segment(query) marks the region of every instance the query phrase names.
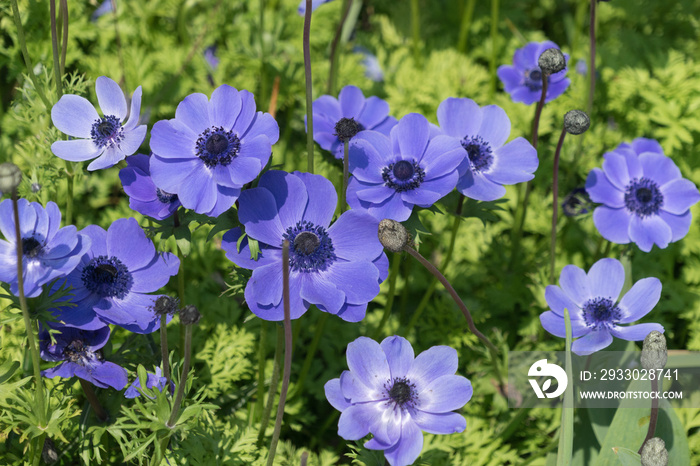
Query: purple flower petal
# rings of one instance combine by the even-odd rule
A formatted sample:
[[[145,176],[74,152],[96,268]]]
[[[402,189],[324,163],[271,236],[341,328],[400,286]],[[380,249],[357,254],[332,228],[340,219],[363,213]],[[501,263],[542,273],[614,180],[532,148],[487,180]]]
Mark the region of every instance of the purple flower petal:
[[[466,196],[473,199],[484,201],[490,201],[498,199],[505,195],[506,189],[501,185],[490,180],[483,174],[479,172],[473,172],[470,168],[459,180],[457,184],[457,190]]]
[[[240,112],[241,106],[241,100],[236,89],[228,85],[224,84],[213,91],[208,107],[209,122],[214,126],[220,126],[227,130],[232,128]]]
[[[338,121],[343,117],[338,100],[328,95],[322,95],[313,102],[312,106],[314,117],[314,125],[317,119],[316,115],[324,115],[334,122]],[[316,129],[314,126],[314,132]]]
[[[658,331],[662,333],[664,332],[664,328],[660,324],[652,323],[645,323],[623,327],[621,326],[613,326],[610,330],[611,334],[615,337],[629,341],[643,341],[649,333],[653,331]]]
[[[659,213],[659,217],[672,229],[672,242],[678,241],[678,240],[683,238],[688,233],[692,220],[692,216],[690,210],[689,210],[682,215],[674,215],[661,210]]]
[[[606,206],[614,208],[621,208],[625,206],[625,192],[611,183],[605,173],[598,168],[594,168],[589,174],[586,181],[586,190],[592,201],[605,204]]]
[[[391,376],[389,365],[385,354],[378,342],[366,337],[360,337],[348,345],[346,355],[349,369],[355,377],[359,379],[362,383],[371,389],[378,390],[382,390],[384,384]],[[429,363],[437,361],[426,361]]]
[[[365,128],[373,128],[382,123],[390,112],[389,105],[386,101],[375,96],[371,96],[365,99],[364,105],[357,118],[358,122]]]
[[[397,142],[403,158],[412,157],[419,161],[421,160],[426,149],[430,135],[430,128],[426,118],[422,115],[416,113],[412,113],[403,117],[395,128],[391,131],[391,140]]]
[[[338,98],[340,105],[342,116],[346,118],[353,118],[358,116],[363,107],[365,99],[361,90],[355,86],[350,85],[344,87],[340,92]]]
[[[395,191],[385,186],[375,186],[356,191],[356,197],[362,201],[373,204],[377,204],[381,203],[385,201],[391,196],[395,193]],[[358,186],[362,186],[361,184]]]
[[[405,338],[397,336],[392,336],[384,339],[380,345],[386,356],[389,366],[392,379],[405,377],[412,365],[414,360],[414,352],[412,346]]]
[[[142,125],[137,127],[130,131],[125,131],[124,138],[119,144],[119,148],[122,152],[128,156],[134,154],[139,148],[143,142],[145,138],[147,129],[146,125]]]
[[[402,201],[400,194],[395,193],[381,204],[371,204],[358,199],[356,192],[362,185],[354,178],[348,183],[347,197],[347,201],[353,210],[364,210],[378,220],[388,218],[401,222],[406,220],[410,217],[412,210],[412,205],[407,204]]]
[[[146,237],[145,233],[134,218],[119,219],[112,223],[107,232],[107,252],[109,256],[115,256],[131,270],[136,270],[147,266],[152,260],[156,254],[154,245],[151,240]]]
[[[355,323],[361,321],[366,315],[367,306],[367,302],[360,304],[351,304],[346,301],[346,302],[341,308],[336,315],[340,318],[347,322]]]
[[[593,331],[578,339],[573,342],[571,350],[579,356],[585,356],[609,346],[613,342],[613,337],[607,329],[603,329],[605,330]]]
[[[245,288],[245,297],[247,305],[254,314],[264,320],[273,321],[281,321],[285,318],[282,301],[277,305],[261,305],[256,302],[248,287]],[[290,282],[290,309],[291,319],[296,319],[302,316],[308,309],[308,304],[305,304],[299,295],[298,288],[293,288]]]
[[[382,399],[384,395],[383,391],[378,390],[368,387],[364,384],[349,371],[342,371],[340,378],[340,388],[344,397],[345,397],[354,404]]]
[[[651,178],[660,186],[682,177],[681,173],[679,169],[670,157],[666,157],[661,153],[644,152],[639,155],[639,162],[641,165],[644,176]],[[657,141],[650,140],[657,144]]]
[[[385,451],[385,456],[391,466],[410,465],[417,459],[423,447],[423,434],[416,424],[407,416],[402,425],[401,430],[401,436],[399,441],[393,446]]]
[[[428,413],[418,409],[411,413],[411,418],[420,429],[431,434],[449,434],[463,432],[466,428],[466,419],[461,414],[453,412],[447,413]]]
[[[592,297],[595,290],[591,290],[589,287],[589,281],[585,271],[578,267],[573,265],[567,265],[562,270],[559,281],[560,286],[563,290],[579,308],[582,308],[585,302]]]
[[[358,440],[369,434],[369,427],[379,422],[379,420],[384,412],[380,407],[381,402],[369,402],[371,403],[352,405],[346,408],[342,413],[339,420],[338,429],[338,435],[347,440]]]
[[[628,169],[626,158],[619,154],[613,152],[605,155],[605,159],[603,163],[603,169],[605,175],[612,184],[621,191],[625,191],[627,186],[630,182],[630,176]],[[587,180],[587,187],[589,183]]]
[[[255,188],[244,191],[239,198],[239,219],[241,223],[245,225],[247,234],[256,239],[270,245],[276,246],[281,245],[282,239],[285,232],[278,215],[275,199],[271,192],[264,188]]]
[[[53,143],[52,142],[51,149],[54,155],[64,160],[76,162],[89,160],[94,158],[104,151],[104,148],[100,148],[94,143],[92,139],[76,139],[66,141],[60,140]]]
[[[700,193],[693,182],[689,180],[680,178],[669,182],[660,187],[664,199],[661,209],[675,215],[682,215],[693,205],[700,201]]]
[[[596,227],[604,238],[612,242],[619,244],[626,244],[630,242],[629,227],[632,217],[629,211],[625,208],[614,209],[604,206],[600,206],[595,209],[593,216],[593,220]]]
[[[564,314],[564,309],[568,309],[571,317],[574,319],[576,314],[577,316],[580,311],[579,306],[571,300],[568,294],[564,292],[561,288],[555,285],[548,285],[545,290],[545,298],[551,310],[562,318]]]
[[[363,131],[358,134],[350,145],[349,150],[349,169],[355,179],[370,183],[384,183],[382,175],[382,168],[387,165],[384,158],[390,156],[392,153],[391,143],[389,138],[378,132],[372,131]]]
[[[163,159],[190,159],[196,156],[194,152],[195,146],[194,142],[199,136],[183,123],[176,120],[162,120],[155,123],[151,132],[150,146],[155,155]],[[190,163],[194,162],[201,163],[198,158],[194,158]],[[151,161],[151,167],[152,175],[155,170]],[[157,182],[159,186],[162,184]]]
[[[206,129],[212,126],[209,116],[209,103],[206,95],[199,93],[195,93],[187,96],[177,107],[175,116],[177,120],[186,126],[192,131],[197,134],[201,134]]]
[[[379,272],[374,264],[370,262],[336,262],[330,266],[325,275],[325,279],[330,283],[334,283],[337,288],[343,292],[344,296],[348,303],[357,304],[366,303],[370,301],[379,294],[380,290],[378,280]],[[303,298],[309,300],[304,295]]]
[[[625,278],[625,273],[623,265],[617,260],[608,258],[604,258],[596,262],[590,269],[587,275],[589,289],[592,294],[594,293],[598,296],[606,297],[615,302],[618,298],[624,284]]]
[[[105,322],[121,326],[135,333],[151,333],[159,328],[160,318],[153,310],[155,302],[158,296],[132,292],[126,295],[124,299],[111,298],[102,300],[95,305],[94,309],[96,313]]]
[[[454,375],[457,370],[458,358],[456,349],[446,346],[434,346],[418,355],[415,359],[411,367],[406,376],[410,381],[416,385],[416,390],[420,393],[429,384],[442,376],[449,375]]]
[[[448,136],[438,136],[430,140],[422,161],[424,167],[427,179],[432,179],[446,175],[456,170],[459,165],[466,158],[466,152],[456,139]]]
[[[656,140],[645,138],[636,138],[631,144],[631,146],[636,153],[641,154],[645,152],[650,152],[664,155],[663,154],[663,150],[660,144]]]
[[[336,409],[342,412],[346,409],[351,406],[350,401],[345,398],[340,388],[340,379],[336,378],[328,381],[324,386],[325,395],[330,404]]]
[[[254,298],[255,302],[264,305],[272,304],[277,305],[281,302],[283,289],[282,276],[282,269],[278,263],[272,263],[267,265],[255,268],[252,276],[248,282],[247,287],[250,287],[250,295]]]
[[[312,304],[317,304],[323,306],[326,311],[332,314],[336,314],[340,310],[346,299],[345,293],[339,289],[334,283],[314,274],[306,274],[302,279],[302,283],[300,293],[301,298]]]
[[[503,109],[495,105],[489,105],[482,108],[482,123],[480,128],[478,134],[488,142],[492,148],[500,148],[506,141],[510,134],[511,124],[507,115]]]
[[[105,76],[97,77],[95,86],[98,100],[102,112],[105,116],[112,115],[117,117],[122,122],[127,116],[127,103],[123,92],[117,83],[113,80]]]
[[[279,127],[275,119],[270,114],[261,112],[257,112],[253,120],[245,132],[241,137],[241,142],[246,142],[251,139],[254,139],[261,135],[266,136],[270,144],[275,144],[279,138]]]
[[[272,170],[265,173],[261,178],[258,184],[258,187],[267,189],[274,197],[277,206],[279,219],[283,228],[293,226],[302,220],[304,212],[307,206],[308,198],[306,187],[300,178],[281,171]]]
[[[651,277],[642,279],[636,282],[628,292],[623,297],[619,303],[619,307],[623,314],[622,318],[618,322],[624,324],[633,322],[640,319],[649,313],[659,301],[661,295],[662,285],[658,278]]]
[[[434,413],[444,413],[458,409],[465,405],[471,398],[473,391],[470,381],[462,376],[454,375],[445,375],[435,379],[419,391],[420,400],[420,404],[419,408],[424,411]]]
[[[76,95],[66,94],[51,108],[51,116],[53,124],[62,132],[76,138],[92,138],[91,132],[92,126],[100,117],[92,104],[86,99]]]
[[[87,168],[88,171],[92,171],[100,169],[107,168],[111,167],[115,165],[119,162],[125,159],[126,155],[119,147],[114,146],[112,147],[107,147],[101,155],[90,163]]]
[[[516,100],[512,92],[523,92],[530,93],[529,89],[525,88],[519,88],[522,79],[522,75],[515,67],[508,65],[500,65],[497,70],[497,75],[501,81],[506,92],[511,93],[514,102],[518,102],[522,100]]]
[[[552,335],[562,338],[566,338],[565,322],[565,318],[551,311],[546,311],[540,315],[540,321],[543,328]],[[577,338],[587,334],[592,330],[586,325],[584,320],[580,319],[572,320],[571,319],[572,333],[572,337]]]
[[[635,215],[632,215],[629,227],[629,237],[642,251],[649,252],[655,244],[662,249],[666,248],[672,239],[672,232],[670,226],[663,221],[659,216],[650,216],[645,218],[641,218]]]
[[[263,243],[259,243],[261,251],[256,260],[252,260],[247,237],[242,240],[240,246],[240,252],[237,251],[237,245],[242,232],[240,228],[236,227],[223,235],[222,242],[222,248],[226,253],[226,257],[240,267],[252,269],[273,263],[279,263],[281,260],[281,250],[269,246]]]
[[[441,102],[437,111],[437,118],[441,129],[448,135],[460,139],[460,140],[469,135],[476,135],[482,123],[482,110],[473,100],[465,98],[448,98]]]
[[[135,129],[139,123],[140,115],[140,111],[142,95],[142,87],[138,86],[134,92],[132,97],[129,115],[128,119],[124,125],[124,129],[125,133],[129,132]],[[146,129],[144,124],[144,136],[145,134],[145,129]]]
[[[507,185],[528,181],[534,178],[533,173],[537,170],[539,162],[537,156],[537,152],[531,144],[522,137],[518,137],[502,147],[495,149],[493,162],[489,169],[485,174],[486,178],[496,183]]]
[[[104,386],[101,388],[111,387],[119,391],[121,391],[128,383],[127,373],[125,369],[109,361],[105,361],[100,364],[90,371],[90,375],[93,380]]]
[[[417,205],[421,207],[429,207],[443,197],[443,194],[431,191],[424,187],[420,189],[415,189],[410,191],[406,191],[400,194],[401,199],[407,204]]]
[[[187,176],[187,183],[170,191],[168,187],[163,187],[167,192],[176,193],[180,201],[185,208],[191,209],[197,212],[206,212],[214,208],[217,201],[217,185],[212,183],[213,179],[212,173],[204,164],[198,163],[192,171]],[[154,166],[152,166],[154,180],[160,187],[159,178],[155,176],[157,172]],[[169,168],[172,170],[174,163]]]
[[[294,176],[301,180],[304,184],[308,198],[304,214],[304,218],[309,222],[326,227],[330,224],[337,206],[337,195],[335,189],[330,181],[321,176],[308,173],[295,172]]]
[[[134,283],[130,291],[145,293],[143,292],[154,292],[166,285],[169,281],[171,277],[177,275],[180,263],[179,259],[174,255],[170,253],[163,253],[162,255],[158,254],[154,255],[150,263],[140,269],[131,271]]]

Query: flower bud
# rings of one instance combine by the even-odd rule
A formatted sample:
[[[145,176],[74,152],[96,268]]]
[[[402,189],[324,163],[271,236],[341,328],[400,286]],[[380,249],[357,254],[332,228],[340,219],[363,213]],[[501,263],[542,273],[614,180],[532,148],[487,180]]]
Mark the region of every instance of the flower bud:
[[[36,193],[40,191],[42,187],[42,185],[36,182],[31,184],[31,188],[30,188],[33,193]]]
[[[394,220],[388,219],[384,219],[379,222],[378,235],[379,240],[384,247],[386,249],[391,252],[398,252],[402,251],[409,241],[409,234],[405,227],[400,223]]]
[[[580,110],[571,110],[565,114],[564,119],[564,128],[566,132],[570,134],[577,135],[581,134],[588,130],[590,123],[590,119],[586,113]]]
[[[46,437],[44,443],[42,454],[42,460],[47,464],[53,464],[57,462],[59,458],[58,450],[57,452],[54,442],[48,437]]]
[[[641,466],[667,466],[669,459],[668,451],[665,448],[665,442],[661,439],[657,437],[654,437],[645,442],[642,448],[641,455]]]
[[[158,297],[155,301],[154,306],[154,312],[159,315],[163,315],[167,314],[174,315],[178,310],[179,300],[166,295],[163,295]]]
[[[196,324],[200,320],[201,316],[197,308],[193,305],[188,305],[180,310],[180,320],[182,324],[187,325],[192,325]]]
[[[561,205],[564,214],[569,217],[574,217],[588,213],[591,207],[591,201],[585,189],[583,188],[576,188],[566,196]]]
[[[11,193],[19,186],[22,178],[22,174],[19,168],[14,163],[2,163],[0,166],[0,192]]]
[[[649,370],[655,370],[662,369],[665,367],[667,360],[667,346],[665,336],[660,332],[655,330],[649,333],[644,340],[641,358],[641,363],[643,368]]]
[[[538,60],[538,64],[543,73],[547,75],[551,75],[565,69],[566,65],[566,60],[561,50],[554,48],[548,48],[540,56]]]
[[[335,134],[341,142],[347,141],[354,137],[361,129],[361,125],[352,118],[342,118],[335,124]]]

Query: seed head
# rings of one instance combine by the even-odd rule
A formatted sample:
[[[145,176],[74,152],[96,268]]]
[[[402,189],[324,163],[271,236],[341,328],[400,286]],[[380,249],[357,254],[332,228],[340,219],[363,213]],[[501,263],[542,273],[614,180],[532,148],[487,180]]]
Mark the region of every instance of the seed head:
[[[565,114],[564,119],[564,128],[566,132],[570,134],[577,135],[581,134],[588,130],[590,123],[590,119],[588,115],[584,112],[580,110],[571,110]]]
[[[9,162],[0,164],[0,192],[11,193],[19,186],[22,178],[22,174],[19,168],[14,164]]]
[[[665,337],[660,331],[651,331],[644,340],[641,358],[641,363],[644,369],[653,370],[663,369],[665,367],[667,360],[667,346]]]
[[[641,453],[641,466],[667,466],[669,461],[668,452],[665,448],[665,442],[661,439],[655,436],[644,443]]]
[[[562,52],[556,48],[548,48],[540,56],[538,60],[538,64],[543,73],[547,75],[551,75],[565,69],[566,65],[566,60]]]
[[[166,295],[162,295],[157,298],[154,304],[154,312],[159,315],[163,315],[167,314],[174,315],[178,310],[179,300]]]
[[[400,252],[409,243],[409,234],[403,225],[395,220],[388,219],[384,219],[380,221],[378,229],[378,238],[384,248],[391,252]]]
[[[349,140],[355,136],[361,129],[359,123],[354,120],[354,118],[342,118],[336,123],[335,127],[336,135],[340,141],[344,142]]]
[[[194,305],[188,305],[180,310],[180,320],[182,324],[187,325],[192,325],[197,324],[201,317],[201,315],[198,310]]]

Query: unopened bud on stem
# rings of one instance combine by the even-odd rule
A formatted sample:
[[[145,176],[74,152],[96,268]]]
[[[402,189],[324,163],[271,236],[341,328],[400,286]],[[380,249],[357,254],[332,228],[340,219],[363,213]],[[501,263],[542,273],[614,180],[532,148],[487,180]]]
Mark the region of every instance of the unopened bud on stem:
[[[391,252],[401,252],[408,243],[409,241],[409,234],[405,227],[400,223],[394,220],[388,219],[384,219],[379,222],[378,234],[379,240],[384,247],[386,249]]]
[[[19,186],[22,178],[22,174],[19,168],[14,163],[2,163],[0,166],[0,192],[11,193]]]
[[[588,130],[590,123],[590,119],[588,115],[584,112],[580,110],[571,110],[565,114],[564,119],[564,128],[566,132],[570,134],[577,135],[581,134]]]
[[[668,451],[665,448],[665,442],[661,439],[657,437],[654,437],[645,442],[642,448],[641,455],[641,466],[667,466],[669,459]]]
[[[641,358],[641,363],[643,368],[649,370],[655,370],[662,369],[665,367],[667,360],[667,346],[665,337],[660,331],[651,331],[644,340]]]
[[[187,325],[192,325],[196,324],[200,320],[201,316],[197,308],[193,305],[188,305],[180,310],[180,320],[182,324]]]
[[[554,48],[548,48],[540,56],[538,60],[538,64],[543,73],[547,75],[551,75],[565,69],[566,65],[566,60],[561,50]]]

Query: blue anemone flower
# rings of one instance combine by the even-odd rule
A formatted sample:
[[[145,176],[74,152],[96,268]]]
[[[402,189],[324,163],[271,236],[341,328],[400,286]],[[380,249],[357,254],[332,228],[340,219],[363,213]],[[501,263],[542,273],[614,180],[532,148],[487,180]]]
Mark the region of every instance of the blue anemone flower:
[[[138,125],[142,91],[140,85],[134,92],[127,122],[127,101],[119,85],[111,79],[103,76],[96,79],[96,93],[103,116],[99,116],[94,106],[84,97],[66,93],[52,108],[51,115],[54,125],[62,132],[76,139],[66,141],[60,140],[53,143],[51,147],[52,152],[61,159],[77,162],[95,159],[86,168],[91,171],[113,166],[126,157],[136,152],[145,138],[147,125]]]
[[[586,190],[592,201],[603,204],[595,209],[593,216],[594,223],[603,237],[615,243],[622,244],[633,242],[643,251],[649,252],[654,244],[663,249],[670,243],[680,240],[688,233],[692,218],[689,208],[700,200],[700,193],[692,182],[683,178],[680,171],[671,158],[665,156],[658,142],[651,139],[637,138],[630,144],[623,143],[614,150],[604,155],[603,169],[594,168],[589,174],[586,183]]]
[[[542,72],[538,63],[540,55],[546,50],[552,48],[560,49],[553,41],[545,41],[541,43],[531,42],[521,48],[516,50],[513,57],[513,65],[500,65],[496,73],[504,86],[506,92],[510,94],[511,98],[514,102],[520,102],[530,105],[540,100],[542,92]],[[548,84],[545,102],[549,102],[564,93],[571,81],[566,76],[568,68],[548,76]],[[564,56],[568,64],[569,55],[564,52]]]
[[[158,121],[153,127],[150,144],[153,154],[150,165],[151,175],[156,185],[169,193],[176,194],[184,207],[215,218],[230,208],[237,199],[243,186],[257,177],[271,156],[271,146],[279,139],[279,128],[273,117],[267,113],[257,112],[253,94],[245,90],[239,91],[229,85],[221,85],[213,92],[210,100],[202,93],[188,95],[177,107],[174,119]]]
[[[389,106],[387,102],[375,96],[365,97],[361,90],[355,86],[348,85],[341,90],[337,99],[329,95],[322,95],[313,102],[313,124],[314,140],[325,150],[329,151],[338,159],[343,159],[344,142],[338,135],[339,125],[348,120],[353,120],[356,124],[356,133],[363,130],[373,130],[388,136],[392,128],[397,124],[397,120],[389,114]]]
[[[159,296],[148,294],[166,285],[171,276],[178,274],[179,259],[171,253],[159,254],[134,218],[116,220],[107,231],[96,225],[91,225],[80,231],[91,239],[91,249],[81,257],[81,263],[67,277],[67,284],[73,287],[73,302],[76,306],[56,310],[56,317],[67,325],[92,330],[99,328],[107,323],[114,324],[136,333],[151,333],[159,328],[160,318],[154,311],[154,302]]]
[[[91,242],[88,236],[78,233],[75,226],[70,225],[60,228],[61,214],[57,205],[53,202],[48,202],[46,208],[35,202],[31,203],[25,199],[18,199],[18,208],[21,240],[23,252],[22,265],[25,297],[35,297],[41,294],[42,286],[73,271],[79,263],[83,255],[90,247]],[[0,230],[7,241],[0,240],[0,281],[8,283],[13,294],[19,295],[19,289],[17,273],[17,263],[15,225],[13,208],[11,199],[7,199],[0,204]]]
[[[566,337],[564,315],[564,308],[569,310],[573,337],[578,339],[573,342],[571,350],[580,355],[587,355],[600,350],[610,345],[615,337],[630,341],[642,341],[652,330],[665,331],[660,324],[650,323],[624,326],[620,324],[629,324],[647,315],[659,301],[662,287],[661,282],[654,277],[638,280],[618,302],[625,280],[624,266],[617,259],[605,258],[595,263],[587,273],[577,266],[568,265],[562,270],[559,281],[560,286],[550,285],[546,287],[545,298],[551,310],[540,314],[541,324],[549,333],[562,338]]]
[[[155,373],[147,373],[146,388],[151,389],[156,389],[162,392],[167,383],[167,379],[162,376],[162,372],[160,367],[155,367]],[[142,387],[139,379],[137,376],[136,380],[127,389],[124,394],[125,398],[132,399],[140,396],[142,393],[138,390]],[[171,392],[174,388],[174,384],[171,380]],[[148,398],[155,399],[155,397],[147,396]]]
[[[365,210],[379,220],[386,218],[401,221],[408,219],[414,206],[429,207],[454,189],[458,180],[458,168],[467,154],[458,139],[443,134],[422,115],[414,113],[404,116],[392,130],[389,137],[376,131],[361,131],[350,145],[349,164],[352,175],[347,191],[347,202],[355,210]]]
[[[473,390],[470,381],[464,377],[455,375],[458,367],[457,350],[446,346],[434,346],[415,357],[413,349],[407,340],[397,335],[383,339],[381,344],[367,337],[360,337],[348,345],[346,355],[349,370],[343,372],[340,377],[329,381],[325,385],[325,394],[331,405],[342,413],[338,425],[338,434],[346,440],[359,440],[371,433],[374,437],[363,445],[368,449],[383,450],[386,458],[391,466],[404,466],[412,464],[420,454],[423,446],[423,431],[433,434],[449,434],[461,432],[466,428],[466,420],[461,414],[452,411],[462,408],[471,398]]]
[[[245,299],[251,311],[264,320],[283,320],[282,287],[282,243],[286,238],[290,243],[290,276],[291,318],[296,319],[305,313],[312,303],[322,311],[334,314],[347,321],[356,322],[364,318],[368,304],[379,292],[379,283],[386,278],[388,271],[388,260],[377,237],[378,221],[368,214],[355,211],[344,212],[331,226],[331,220],[337,204],[337,197],[331,182],[319,175],[295,172],[291,174],[280,171],[268,171],[260,179],[258,187],[242,192],[239,203],[239,218],[244,227],[246,235],[260,242],[261,253],[256,260],[251,259],[247,238],[238,243],[242,233],[238,227],[224,234],[222,245],[227,257],[238,266],[254,270],[245,290]]]
[[[157,187],[150,175],[150,165],[151,157],[144,154],[135,154],[127,159],[127,167],[120,170],[119,177],[126,193],[129,197],[129,205],[131,209],[158,220],[162,220],[171,216],[181,205],[177,195],[169,193]]]
[[[538,165],[537,151],[526,139],[519,137],[505,144],[510,134],[511,123],[505,111],[497,106],[491,105],[480,108],[473,100],[465,98],[448,98],[442,102],[438,108],[437,115],[440,127],[445,134],[458,139],[467,155],[459,168],[460,178],[456,188],[465,196],[482,201],[490,201],[498,199],[505,195],[506,191],[503,185],[510,185],[531,180]]]
[[[117,390],[122,390],[128,382],[126,370],[118,365],[104,360],[101,350],[109,340],[110,332],[108,325],[91,330],[63,326],[53,323],[46,325],[51,329],[60,331],[60,333],[52,333],[55,343],[51,343],[51,336],[46,326],[42,326],[39,336],[41,357],[47,361],[62,362],[61,364],[50,369],[42,371],[42,375],[48,378],[60,377],[69,378],[76,376],[101,388],[111,387]]]

